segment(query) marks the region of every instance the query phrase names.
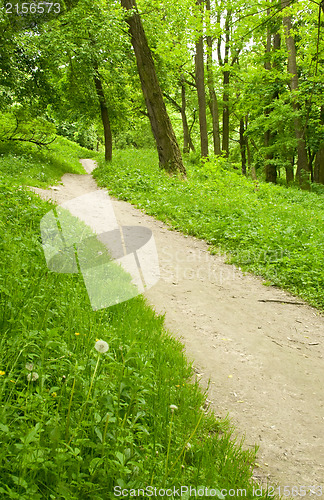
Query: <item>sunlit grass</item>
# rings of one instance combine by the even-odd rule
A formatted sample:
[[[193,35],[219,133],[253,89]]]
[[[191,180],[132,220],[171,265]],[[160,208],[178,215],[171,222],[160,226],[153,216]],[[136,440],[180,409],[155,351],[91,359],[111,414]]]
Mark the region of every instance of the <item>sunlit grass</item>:
[[[95,156],[95,153],[85,149],[76,144],[69,141],[63,137],[57,136],[56,140],[46,148],[41,148],[29,143],[23,143],[12,141],[4,142],[0,142],[0,175],[6,175],[12,182],[30,186],[43,187],[57,183],[65,173],[69,172],[77,174],[81,174],[85,173],[83,168],[79,161],[79,158],[91,157]]]

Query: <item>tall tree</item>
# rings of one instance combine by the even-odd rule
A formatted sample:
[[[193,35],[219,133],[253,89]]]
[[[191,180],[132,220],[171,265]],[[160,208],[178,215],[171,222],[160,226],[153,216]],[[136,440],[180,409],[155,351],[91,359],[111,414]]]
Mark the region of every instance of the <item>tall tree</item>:
[[[314,171],[314,181],[318,183],[324,184],[324,139],[320,144],[320,146],[316,154],[315,160]],[[321,123],[324,129],[324,106],[321,106],[321,115],[320,119]],[[324,1],[323,3],[323,10],[324,8]]]
[[[299,112],[300,110],[300,106],[298,102],[298,98],[296,94],[299,86],[297,66],[296,47],[295,40],[292,31],[292,18],[290,13],[286,12],[283,19],[283,23],[285,30],[286,45],[288,53],[288,72],[291,74],[290,87],[292,94],[292,105],[296,115],[294,121],[295,135],[297,142],[297,170],[296,175],[302,187],[308,187],[309,169],[306,146],[305,136],[305,132],[302,125]],[[281,0],[282,9],[287,8],[290,4],[290,0]]]
[[[199,120],[200,133],[201,155],[203,157],[208,157],[208,136],[206,112],[206,106],[204,61],[203,33],[203,12],[204,0],[197,0],[199,20],[199,36],[196,42],[195,65],[195,78],[198,98]]]
[[[131,41],[134,49],[137,65],[139,75],[153,134],[156,142],[160,167],[172,174],[179,172],[185,175],[186,171],[184,167],[180,150],[163,98],[162,93],[157,76],[154,61],[152,55],[137,7],[135,0],[121,0],[121,4],[129,13],[126,19],[131,37]]]
[[[212,118],[213,132],[213,137],[214,155],[221,155],[220,133],[219,126],[219,111],[218,102],[216,94],[214,85],[213,62],[213,38],[210,32],[210,23],[211,7],[210,0],[206,0],[207,20],[207,76],[208,80],[209,100],[209,107],[211,114]]]
[[[99,102],[103,127],[104,131],[105,149],[105,161],[112,161],[112,134],[107,104],[105,95],[100,75],[96,65],[94,68],[94,73],[93,78]]]
[[[222,146],[222,150],[225,151],[227,157],[229,154],[229,91],[230,73],[228,65],[229,64],[230,38],[230,31],[231,11],[230,7],[227,11],[225,22],[225,51],[224,60],[223,83],[223,125]]]
[[[268,182],[277,183],[277,167],[274,161],[274,157],[273,150],[269,151],[269,148],[272,144],[273,140],[273,134],[271,130],[267,129],[264,135],[264,143],[265,147],[268,151],[266,152],[265,173],[266,181]],[[267,71],[271,71],[272,67],[271,63],[272,43],[272,34],[269,24],[267,27],[266,50],[264,67]],[[278,49],[280,47],[280,43],[277,36],[277,38],[275,38],[274,49]],[[271,106],[267,106],[265,112],[268,117],[271,111]],[[268,7],[267,12],[269,18],[272,10]],[[273,94],[272,99],[273,101],[277,96]]]
[[[189,128],[186,110],[187,106],[186,89],[186,84],[183,74],[180,77],[181,101],[181,105],[172,97],[168,94],[164,92],[163,94],[181,115],[183,134],[183,153],[189,153],[190,150],[195,151],[195,148],[191,136],[191,132]]]

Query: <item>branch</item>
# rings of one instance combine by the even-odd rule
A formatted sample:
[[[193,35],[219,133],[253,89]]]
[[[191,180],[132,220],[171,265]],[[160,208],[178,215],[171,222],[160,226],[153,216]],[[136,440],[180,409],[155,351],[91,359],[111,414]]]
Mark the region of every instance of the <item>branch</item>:
[[[181,107],[171,96],[164,92],[163,91],[163,96],[167,98],[174,106],[177,110],[178,111],[181,113]]]
[[[35,134],[33,134],[31,138],[25,138],[19,137],[15,138],[13,137],[9,137],[5,139],[1,139],[0,137],[0,142],[13,141],[28,142],[36,145],[39,147],[46,147],[53,143],[57,138],[56,136],[51,140],[47,142],[43,142],[40,138],[40,140],[34,140],[33,138]]]

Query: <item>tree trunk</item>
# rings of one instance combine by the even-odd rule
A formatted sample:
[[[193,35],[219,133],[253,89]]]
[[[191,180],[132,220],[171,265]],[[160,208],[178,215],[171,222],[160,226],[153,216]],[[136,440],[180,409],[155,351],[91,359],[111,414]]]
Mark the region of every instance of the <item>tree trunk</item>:
[[[184,142],[183,147],[183,152],[188,154],[189,150],[189,130],[186,113],[186,97],[185,86],[183,82],[181,85],[181,96],[182,100],[181,107],[181,112],[183,131]]]
[[[128,25],[132,43],[136,58],[139,75],[154,138],[156,142],[160,167],[164,169],[171,174],[179,172],[185,175],[186,171],[184,167],[180,150],[169,116],[166,109],[161,90],[157,77],[153,59],[137,8],[136,0],[121,0],[121,6],[131,12],[126,20]]]
[[[242,174],[246,176],[246,139],[244,135],[245,129],[245,127],[244,118],[241,118],[240,121],[240,132],[239,130],[240,144],[241,159],[242,167]]]
[[[246,135],[245,139],[246,141],[247,161],[248,169],[251,175],[251,179],[255,180],[257,179],[256,170],[254,165],[252,165],[252,157],[250,145],[248,137]],[[245,118],[245,130],[247,130],[248,126],[248,115],[246,115]]]
[[[314,168],[314,182],[324,184],[324,143],[322,143],[317,153],[316,154]],[[324,125],[324,106],[322,106],[321,109],[321,124]],[[322,5],[324,9],[324,1]]]
[[[104,132],[105,148],[105,161],[112,161],[112,135],[109,117],[107,105],[100,76],[98,70],[98,68],[94,68],[95,72],[93,77],[97,95],[98,97],[101,112],[101,116],[103,125]]]
[[[213,51],[212,50],[213,41],[211,36],[209,33],[207,36],[207,75],[208,79],[209,99],[209,107],[212,118],[213,130],[213,137],[214,155],[221,155],[220,133],[219,128],[219,111],[217,98],[216,93],[214,87],[213,64],[212,55]],[[206,9],[210,12],[211,8],[210,4],[210,0],[206,0]],[[210,21],[208,17],[208,29],[210,29]]]
[[[231,11],[228,9],[225,22],[225,44],[224,65],[225,67],[223,71],[223,120],[222,143],[222,151],[225,152],[226,157],[230,156],[229,155],[229,89],[230,73],[228,68],[229,58],[230,31]]]
[[[181,84],[181,113],[183,129],[184,141],[183,153],[188,153],[190,150],[195,151],[195,147],[194,146],[191,138],[191,134],[189,129],[187,117],[186,112],[186,89],[184,81],[182,79]]]
[[[315,159],[314,170],[314,182],[324,184],[324,145],[323,143],[321,147],[319,150],[316,155]]]
[[[300,108],[295,94],[298,89],[297,58],[296,60],[296,48],[295,41],[291,33],[292,27],[291,16],[285,16],[283,19],[283,24],[285,28],[286,40],[286,45],[288,53],[288,71],[291,75],[290,88],[293,95],[293,108],[295,112],[298,112]],[[296,175],[298,179],[300,186],[306,190],[309,186],[309,178],[308,163],[305,138],[300,116],[296,116],[294,120],[295,136],[297,140],[297,170]],[[286,7],[290,4],[289,0],[282,0],[282,8]]]
[[[266,182],[277,183],[277,168],[274,162],[274,157],[273,153],[268,150],[265,157],[265,172]],[[264,66],[266,70],[271,71],[272,68],[271,61],[272,37],[270,28],[268,26],[267,31],[266,53]],[[264,135],[264,142],[265,148],[269,148],[273,142],[274,135],[268,128]],[[273,107],[269,108],[269,106],[264,113],[268,117],[273,109]],[[268,18],[272,10],[268,7],[267,12]],[[278,48],[277,47],[276,40],[274,44],[274,49]],[[274,99],[278,96],[273,94],[272,99]],[[278,39],[274,39],[277,40],[278,44]]]
[[[163,93],[163,96],[167,98],[171,102],[174,107],[181,115],[184,141],[183,152],[188,153],[190,149],[194,151],[195,149],[191,139],[191,132],[189,128],[188,123],[186,112],[186,93],[185,82],[183,76],[181,76],[180,87],[181,85],[181,107],[168,93]]]
[[[286,179],[287,185],[292,182],[294,181],[294,160],[295,162],[294,156],[291,161],[291,165],[286,167],[285,169],[286,171]]]
[[[207,130],[206,107],[205,85],[204,78],[204,59],[203,38],[201,35],[196,43],[195,66],[195,78],[197,90],[198,97],[199,119],[200,134],[201,154],[202,157],[208,157],[208,134]],[[200,9],[203,5],[203,0],[197,0],[197,4]]]

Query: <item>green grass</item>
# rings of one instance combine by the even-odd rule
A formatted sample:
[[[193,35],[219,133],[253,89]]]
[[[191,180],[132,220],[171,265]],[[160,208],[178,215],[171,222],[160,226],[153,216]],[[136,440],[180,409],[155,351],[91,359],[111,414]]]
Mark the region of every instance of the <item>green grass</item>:
[[[185,485],[218,489],[246,489],[246,498],[252,499],[252,472],[256,452],[244,450],[242,444],[234,441],[231,428],[227,420],[219,420],[206,410],[205,397],[196,383],[190,383],[193,373],[183,353],[183,346],[164,329],[163,318],[155,315],[141,296],[103,310],[92,311],[81,275],[53,273],[47,269],[40,238],[40,220],[53,206],[20,185],[23,178],[3,174],[0,183],[0,246],[1,250],[0,273],[0,322],[2,335],[0,341],[0,499],[38,500],[45,499],[105,500],[114,497],[112,488],[144,488],[150,485],[161,488]],[[52,173],[47,180],[58,179],[57,160],[45,151],[39,165],[46,160]],[[63,169],[76,168],[79,151],[73,145],[63,156],[69,159]],[[94,347],[98,338],[110,344],[107,353],[98,353]],[[27,183],[35,179],[37,160],[35,155],[32,168],[26,170]],[[15,168],[17,157],[12,161],[8,155],[2,159],[7,171]],[[271,498],[264,490],[262,498]],[[169,405],[177,405],[174,411]]]
[[[143,151],[123,151],[116,153],[112,165],[107,165],[101,159],[99,168],[93,173],[99,185],[107,187],[112,195],[131,202],[148,213],[168,223],[173,227],[183,232],[206,240],[211,246],[211,252],[226,252],[230,262],[265,278],[267,284],[281,287],[303,298],[316,307],[324,310],[324,199],[323,195],[253,181],[223,168],[224,161],[214,161],[201,166],[187,165],[188,175],[186,180],[168,176],[159,169],[155,152],[149,150]]]
[[[0,142],[0,176],[5,175],[15,183],[38,187],[45,187],[51,184],[57,183],[64,174],[68,172],[79,174],[85,173],[83,168],[78,158],[95,157],[96,153],[88,150],[62,137],[57,136],[56,140],[46,148],[40,148],[29,143],[11,141],[5,142]]]

